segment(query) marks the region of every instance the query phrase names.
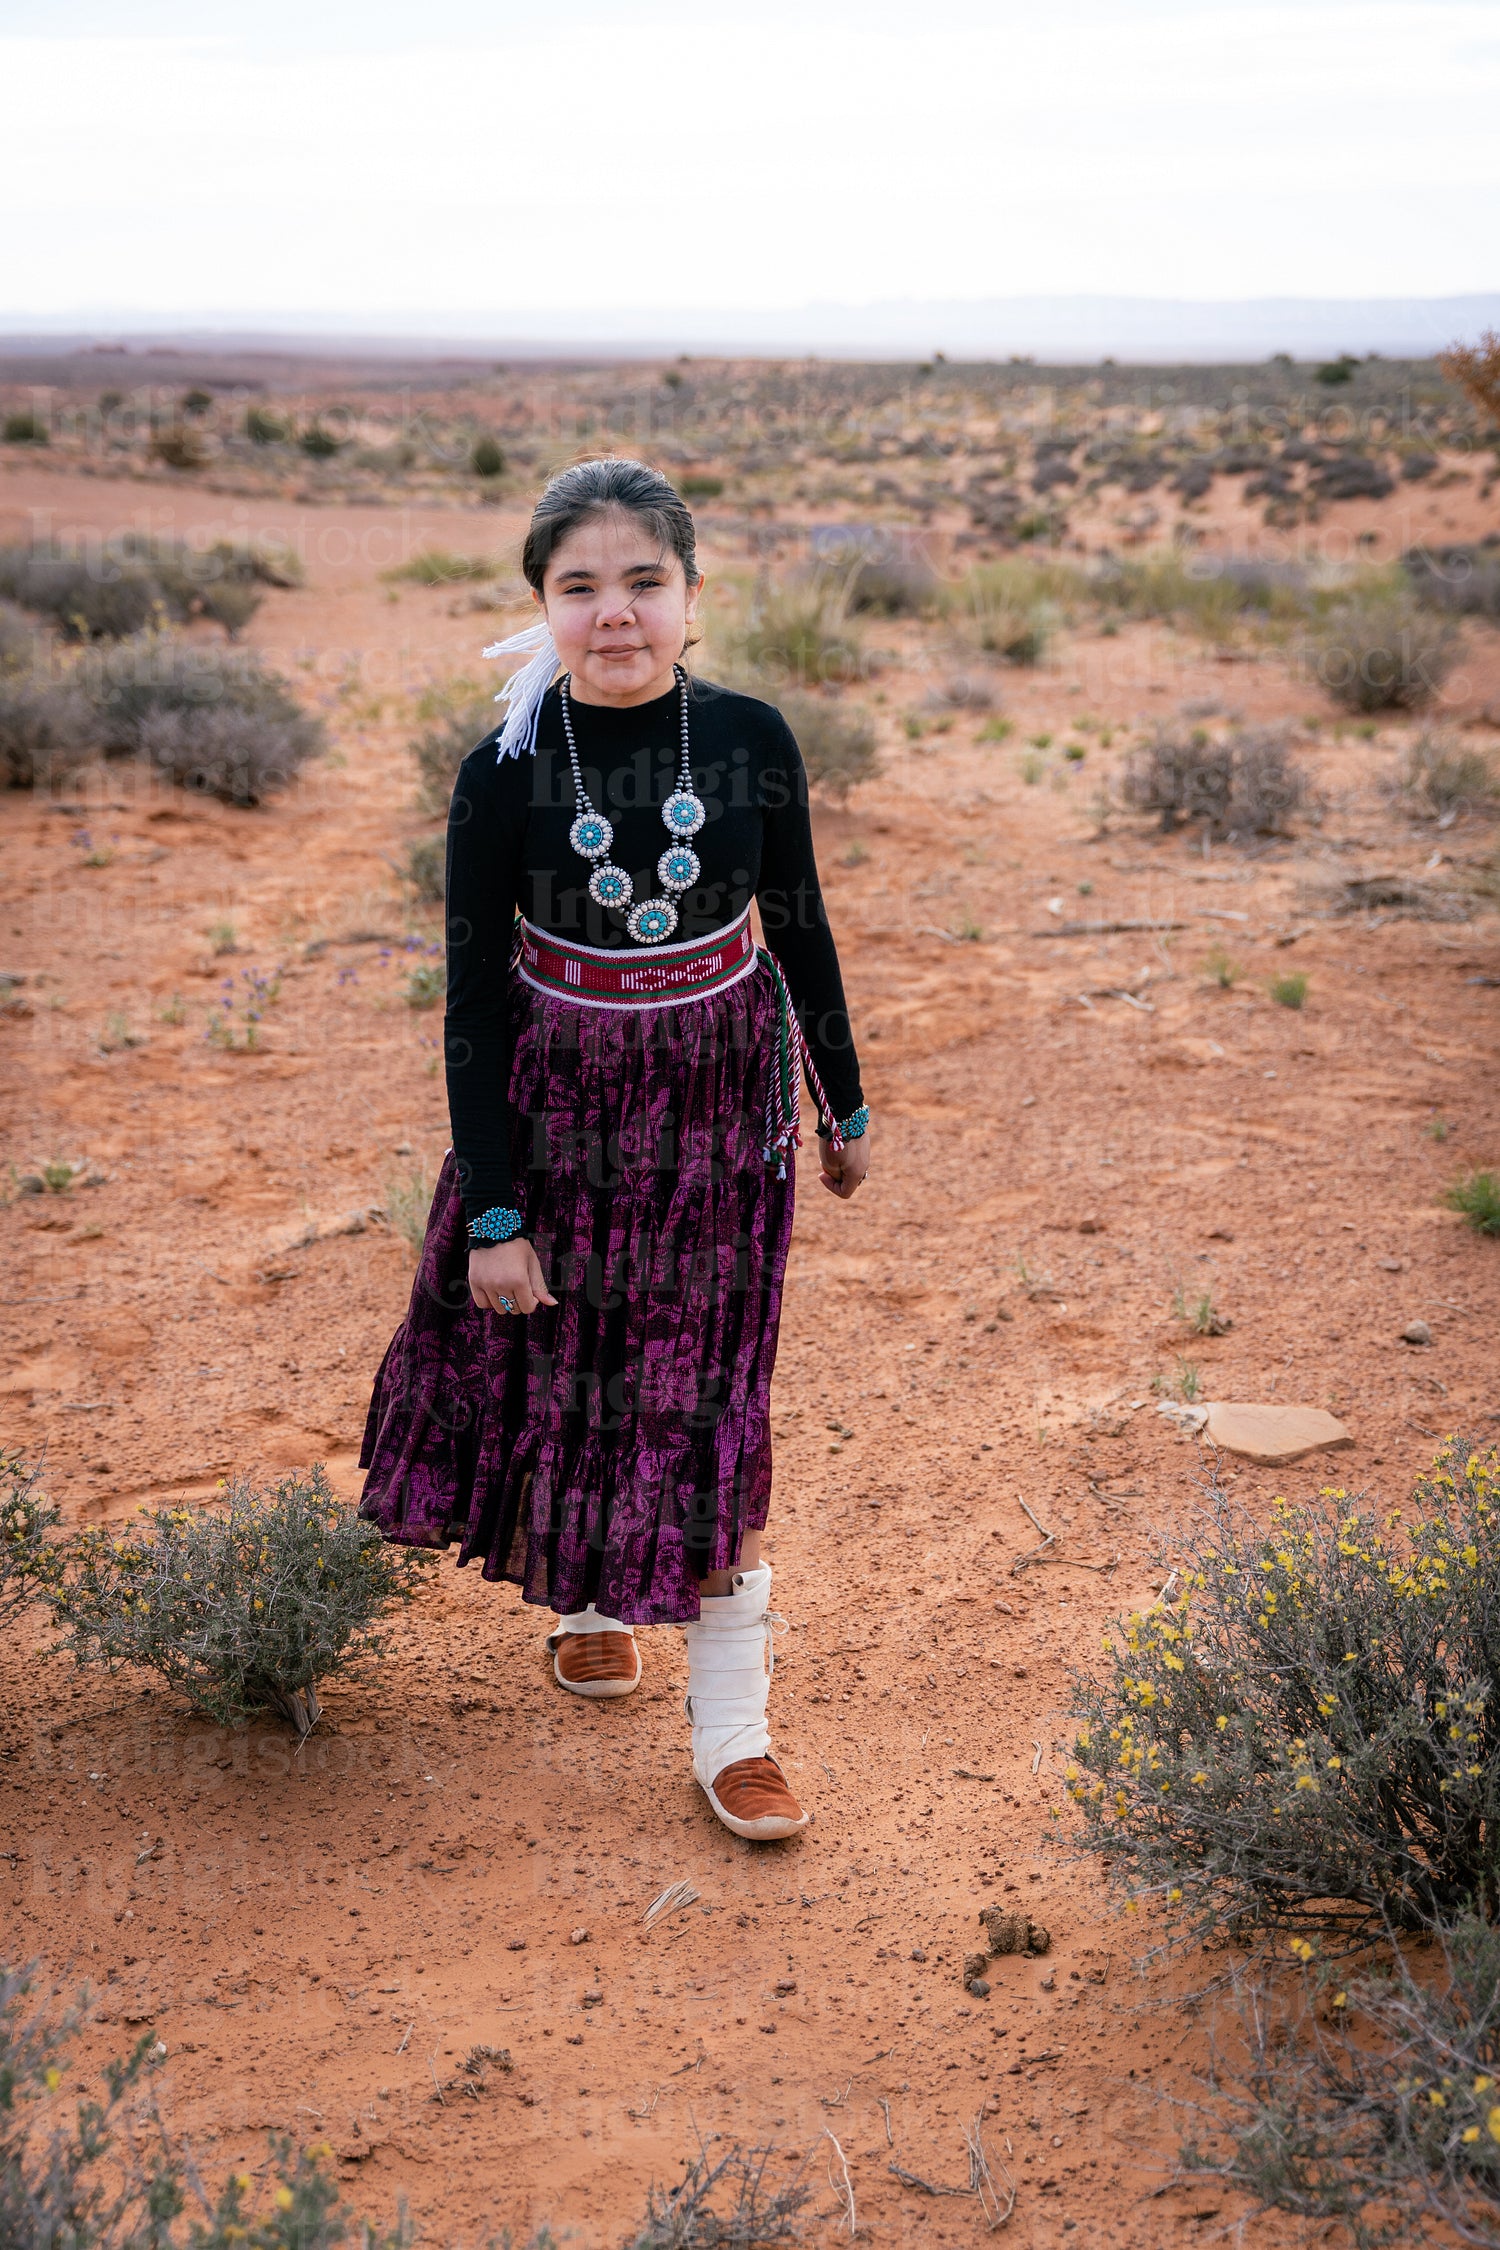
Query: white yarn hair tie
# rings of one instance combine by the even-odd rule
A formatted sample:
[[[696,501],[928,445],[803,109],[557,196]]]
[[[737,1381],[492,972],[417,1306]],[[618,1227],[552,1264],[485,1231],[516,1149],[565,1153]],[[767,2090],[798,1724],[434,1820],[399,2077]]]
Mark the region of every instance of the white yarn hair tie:
[[[507,756],[518,756],[523,746],[534,756],[541,705],[559,669],[558,654],[549,624],[544,619],[482,650],[486,660],[521,651],[537,652],[508,678],[494,700],[507,702],[507,713],[497,746],[497,762]]]

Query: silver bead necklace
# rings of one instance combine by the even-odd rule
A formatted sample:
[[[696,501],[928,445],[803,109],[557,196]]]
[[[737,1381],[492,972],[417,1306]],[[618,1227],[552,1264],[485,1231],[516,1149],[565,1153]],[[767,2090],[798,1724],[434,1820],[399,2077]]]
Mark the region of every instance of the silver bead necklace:
[[[569,832],[571,847],[593,866],[587,890],[600,906],[624,913],[627,931],[634,941],[646,946],[662,943],[678,928],[677,898],[699,880],[701,864],[689,841],[704,825],[707,811],[691,785],[687,675],[679,663],[673,668],[680,695],[681,761],[677,786],[662,806],[662,820],[672,841],[657,861],[656,874],[664,895],[633,903],[633,878],[608,858],[615,837],[611,822],[594,807],[584,785],[572,720],[568,674],[560,682],[561,711],[578,810]]]

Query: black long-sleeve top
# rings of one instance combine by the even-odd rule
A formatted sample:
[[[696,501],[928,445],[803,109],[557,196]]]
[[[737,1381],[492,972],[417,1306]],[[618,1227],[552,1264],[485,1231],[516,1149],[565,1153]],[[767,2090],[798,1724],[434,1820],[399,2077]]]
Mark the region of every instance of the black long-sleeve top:
[[[508,989],[514,916],[518,910],[540,931],[588,945],[649,954],[628,936],[623,913],[600,907],[587,893],[590,865],[573,850],[567,834],[578,810],[555,686],[541,707],[535,755],[497,757],[498,728],[462,762],[450,807],[447,850],[447,995],[445,1049],[451,1127],[467,1217],[514,1204],[510,1160]],[[695,678],[688,689],[692,780],[708,816],[692,842],[702,866],[699,883],[677,899],[679,923],[670,943],[695,940],[730,925],[754,898],[767,945],[779,960],[811,1054],[837,1118],[848,1117],[863,1100],[835,945],[826,916],[813,852],[806,771],[794,736],[780,713],[768,704]],[[572,702],[573,726],[587,793],[615,829],[609,858],[634,876],[634,899],[660,895],[655,863],[669,841],[660,809],[676,785],[680,759],[680,700],[676,687],[664,697],[628,709]]]

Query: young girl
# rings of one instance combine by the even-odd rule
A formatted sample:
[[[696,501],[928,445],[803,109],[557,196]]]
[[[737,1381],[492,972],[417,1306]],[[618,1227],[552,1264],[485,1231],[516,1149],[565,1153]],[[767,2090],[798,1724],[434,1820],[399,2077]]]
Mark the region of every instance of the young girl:
[[[376,1378],[361,1460],[369,1471],[361,1509],[391,1540],[447,1546],[560,1614],[547,1643],[560,1687],[583,1697],[628,1695],[642,1677],[635,1626],[686,1624],[693,1770],[719,1820],[744,1838],[786,1838],[809,1822],[771,1753],[767,1724],[770,1567],[760,1556],[772,1480],[768,1407],[793,1206],[793,1157],[803,1065],[818,1103],[822,1185],[847,1200],[866,1176],[869,1120],[814,860],[805,772],[794,737],[775,707],[687,676],[682,664],[702,590],[691,514],[661,474],[612,458],[566,469],[541,494],[524,547],[523,570],[545,620],[492,650],[536,649],[506,686],[507,720],[464,760],[452,797],[448,835],[446,1067],[453,1142],[438,1182],[410,1307]],[[757,950],[748,926],[754,899],[769,951]]]

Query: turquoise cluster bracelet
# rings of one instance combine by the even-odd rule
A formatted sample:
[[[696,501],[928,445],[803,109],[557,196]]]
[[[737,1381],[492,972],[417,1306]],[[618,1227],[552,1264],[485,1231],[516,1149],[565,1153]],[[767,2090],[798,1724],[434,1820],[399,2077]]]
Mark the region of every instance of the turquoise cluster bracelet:
[[[505,1242],[521,1232],[524,1224],[523,1216],[519,1211],[506,1207],[493,1207],[468,1224],[471,1241],[496,1244]]]
[[[869,1125],[870,1111],[868,1104],[862,1104],[846,1120],[838,1121],[837,1129],[844,1142],[863,1137]],[[829,1136],[831,1128],[821,1122],[817,1130],[825,1137]]]

